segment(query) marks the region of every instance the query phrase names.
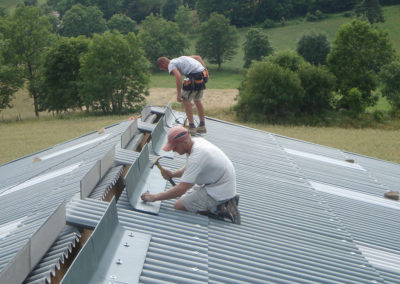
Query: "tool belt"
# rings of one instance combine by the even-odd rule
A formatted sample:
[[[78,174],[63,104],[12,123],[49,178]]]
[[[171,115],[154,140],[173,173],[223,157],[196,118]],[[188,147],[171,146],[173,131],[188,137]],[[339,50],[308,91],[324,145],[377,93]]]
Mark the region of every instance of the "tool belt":
[[[206,88],[205,83],[207,83],[208,79],[208,75],[206,69],[203,71],[198,73],[190,74],[185,79],[183,83],[183,90],[190,91],[196,90],[195,91],[203,90]]]

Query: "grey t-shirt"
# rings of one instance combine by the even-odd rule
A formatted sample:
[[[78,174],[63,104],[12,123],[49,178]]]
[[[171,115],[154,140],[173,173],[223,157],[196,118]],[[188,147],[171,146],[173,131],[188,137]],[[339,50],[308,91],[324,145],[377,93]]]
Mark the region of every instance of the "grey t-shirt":
[[[191,74],[202,72],[205,68],[203,67],[201,63],[191,57],[187,56],[182,56],[171,60],[168,66],[168,71],[170,75],[172,71],[172,70],[177,69],[183,75],[187,76]]]
[[[211,197],[218,201],[226,200],[230,199],[236,195],[236,177],[235,170],[232,163],[228,157],[217,147],[203,138],[193,138],[193,144],[190,155],[188,155],[183,176],[181,178],[181,182],[193,184],[204,185],[207,192]]]

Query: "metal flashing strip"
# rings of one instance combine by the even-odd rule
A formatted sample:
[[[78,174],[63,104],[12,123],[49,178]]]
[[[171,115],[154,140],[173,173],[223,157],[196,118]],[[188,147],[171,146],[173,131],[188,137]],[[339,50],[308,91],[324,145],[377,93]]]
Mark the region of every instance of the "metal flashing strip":
[[[151,103],[149,103],[142,109],[141,114],[142,121],[145,121],[147,118],[151,113]]]
[[[121,136],[121,147],[122,149],[126,149],[126,147],[129,143],[136,133],[138,129],[138,119],[135,119],[128,127],[123,133]]]
[[[106,134],[98,138],[88,141],[72,146],[56,152],[43,156],[38,157],[42,160],[45,160],[61,155],[80,148],[86,146],[99,142],[103,140],[104,140],[110,136],[110,134]]]
[[[396,273],[400,273],[400,253],[389,252],[385,250],[371,247],[370,246],[362,245],[356,242],[357,246],[364,256],[374,267],[391,271]]]
[[[363,167],[358,164],[354,163],[350,163],[348,162],[335,159],[326,157],[325,156],[313,154],[305,152],[287,148],[283,149],[289,154],[305,158],[316,160],[323,162],[332,164],[344,167],[346,167],[363,171],[366,171]]]
[[[45,254],[46,252],[57,238],[59,234],[64,227],[66,222],[65,211],[65,203],[64,201],[42,225],[19,251],[14,257],[0,273],[0,283],[14,284],[22,283],[32,270]]]
[[[35,177],[20,184],[8,187],[9,188],[0,189],[0,192],[1,190],[0,196],[6,195],[10,193],[15,192],[28,187],[41,183],[60,176],[70,173],[76,169],[79,168],[82,163],[83,162],[79,162],[79,163],[74,164],[42,175]]]
[[[349,190],[335,186],[321,183],[313,181],[310,181],[311,186],[316,190],[332,194],[365,202],[398,210],[400,210],[400,205],[398,202],[380,197],[353,191],[354,190]]]
[[[96,186],[100,180],[104,177],[114,162],[115,156],[115,147],[113,146],[104,156],[101,160],[98,160],[82,179],[80,182],[80,195],[81,199],[83,199],[90,195],[92,191]]]
[[[140,277],[151,238],[150,234],[135,232],[126,230],[119,224],[118,220],[115,197],[113,198],[93,233],[89,238],[75,259],[67,272],[61,282],[63,284],[87,283],[92,284],[107,283],[138,283]]]
[[[165,113],[163,117],[165,124],[165,126],[169,128],[173,127],[176,121],[175,118],[175,116],[171,107],[171,103],[169,103],[165,110]]]
[[[141,131],[146,132],[150,132],[150,133],[154,130],[155,126],[154,124],[147,122],[142,121],[138,121],[138,129]]]
[[[148,203],[143,202],[140,197],[142,193],[147,192],[154,194],[161,192],[165,189],[166,181],[161,175],[160,171],[157,169],[150,169],[151,163],[149,159],[149,155],[148,144],[146,144],[139,156],[132,165],[124,178],[128,197],[130,203],[135,210],[153,214],[158,214],[160,209],[161,201],[159,201]]]
[[[152,135],[151,144],[151,148],[153,153],[158,156],[162,156],[166,157],[173,158],[174,154],[172,151],[166,152],[162,150],[162,147],[166,140],[167,133],[164,128],[164,120],[162,119],[161,118],[152,132],[151,137]]]

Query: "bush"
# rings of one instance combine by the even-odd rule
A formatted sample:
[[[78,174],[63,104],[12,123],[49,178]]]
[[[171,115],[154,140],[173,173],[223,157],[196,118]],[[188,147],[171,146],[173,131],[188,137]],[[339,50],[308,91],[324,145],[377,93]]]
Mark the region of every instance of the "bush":
[[[400,61],[395,61],[383,67],[379,75],[382,85],[382,95],[387,98],[394,112],[400,110]]]
[[[276,64],[265,62],[256,62],[249,68],[245,78],[240,89],[238,104],[234,107],[238,111],[238,115],[241,119],[250,120],[255,120],[266,119],[269,117],[284,117],[295,113],[299,110],[298,106],[302,100],[304,93],[300,80],[295,73]]]
[[[286,69],[288,69],[294,72],[297,72],[300,68],[301,65],[305,63],[304,59],[296,52],[292,50],[288,50],[284,51],[281,51],[276,53],[272,56],[267,57],[266,60],[279,65],[280,66]]]
[[[262,27],[266,29],[271,28],[273,28],[277,26],[277,23],[271,19],[267,18],[262,24]]]
[[[362,92],[357,88],[352,88],[346,96],[343,96],[343,97],[339,102],[338,108],[343,108],[348,110],[350,115],[354,117],[355,117],[364,112],[366,108],[366,104],[362,97]]]
[[[333,93],[335,86],[335,77],[331,74],[323,69],[324,68],[314,66],[310,64],[303,64],[299,70],[298,75],[301,81],[301,84],[304,90],[304,97],[300,106],[301,112],[304,114],[315,114],[320,115],[328,110],[332,109],[333,97]]]

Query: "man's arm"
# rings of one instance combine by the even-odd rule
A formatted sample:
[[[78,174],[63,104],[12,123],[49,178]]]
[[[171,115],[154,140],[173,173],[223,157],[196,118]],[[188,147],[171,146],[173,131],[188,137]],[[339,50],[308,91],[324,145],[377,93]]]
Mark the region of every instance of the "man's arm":
[[[189,188],[191,188],[192,184],[183,182],[180,182],[179,184],[166,191],[160,193],[154,194],[147,192],[141,195],[141,199],[146,202],[152,202],[160,200],[166,200],[171,199],[182,196]]]
[[[190,56],[190,57],[198,61],[202,64],[202,66],[206,68],[206,66],[204,62],[201,57],[202,56],[197,55],[194,55]]]
[[[182,168],[175,171],[166,170],[165,168],[165,170],[162,174],[164,178],[164,179],[168,180],[170,178],[178,177],[182,177],[183,174],[185,170],[185,167]]]
[[[177,101],[180,102],[182,101],[181,94],[182,83],[182,79],[181,74],[177,68],[176,68],[172,70],[173,75],[175,76],[177,92]]]

